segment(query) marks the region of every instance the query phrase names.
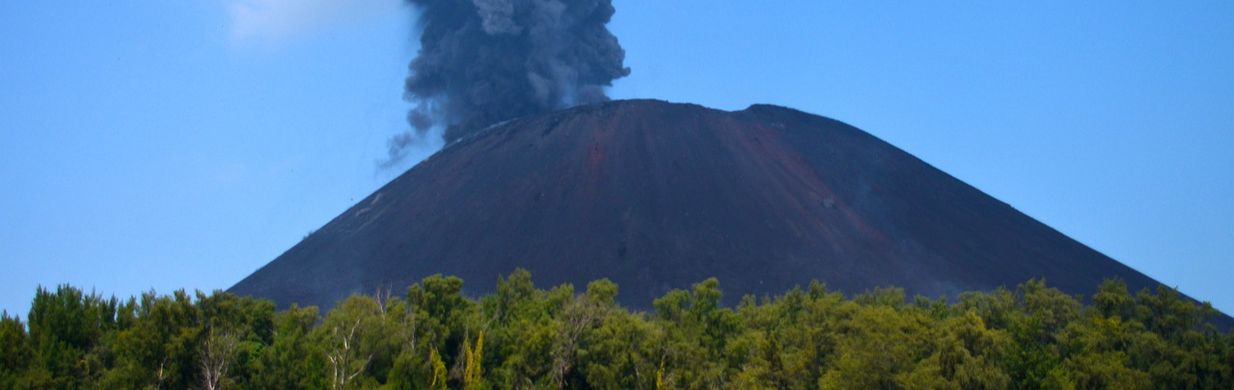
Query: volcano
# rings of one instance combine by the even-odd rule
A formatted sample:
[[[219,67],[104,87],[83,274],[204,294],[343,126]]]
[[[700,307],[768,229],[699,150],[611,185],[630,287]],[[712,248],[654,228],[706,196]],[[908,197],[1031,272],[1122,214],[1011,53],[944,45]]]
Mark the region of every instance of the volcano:
[[[351,294],[403,288],[433,273],[461,276],[470,295],[491,292],[497,277],[525,267],[541,285],[575,284],[606,277],[620,285],[619,301],[633,308],[648,308],[655,296],[717,276],[730,304],[745,294],[777,294],[815,279],[849,294],[884,286],[901,286],[910,294],[953,297],[960,292],[1014,286],[1031,278],[1044,278],[1049,285],[1070,293],[1090,295],[1105,278],[1121,278],[1133,291],[1159,285],[1156,281],[1072,239],[880,139],[845,123],[787,108],[765,105],[729,112],[694,105],[632,99],[585,106],[500,123],[451,144],[381,188],[230,289],[239,294],[273,299],[280,307],[295,303],[328,307]]]

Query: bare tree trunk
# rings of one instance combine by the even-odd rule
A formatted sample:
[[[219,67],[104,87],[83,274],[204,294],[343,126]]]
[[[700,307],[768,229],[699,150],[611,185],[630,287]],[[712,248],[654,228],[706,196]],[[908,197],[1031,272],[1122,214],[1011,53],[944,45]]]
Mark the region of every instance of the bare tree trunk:
[[[363,372],[372,356],[371,354],[363,359],[358,366],[353,371],[352,367],[356,361],[353,356],[353,348],[356,348],[356,332],[361,322],[361,319],[357,319],[348,332],[346,336],[342,338],[340,347],[332,351],[327,352],[327,357],[331,364],[332,372],[332,388],[337,390],[346,388],[350,381]],[[338,328],[334,328],[335,337],[339,336]]]
[[[572,303],[572,307],[564,313],[564,322],[558,334],[557,344],[554,353],[553,371],[554,379],[559,389],[565,387],[565,377],[573,367],[575,354],[578,342],[585,330],[592,326],[598,315],[599,308],[585,299],[576,297]]]
[[[213,328],[211,328],[201,347],[200,360],[199,364],[202,371],[203,388],[207,390],[216,390],[220,388],[221,380],[226,373],[231,356],[238,342],[235,337],[225,332],[216,334]]]
[[[159,366],[156,376],[156,382],[155,389],[161,389],[164,381],[165,376],[165,372],[164,368],[166,365],[167,359],[168,358],[164,357]]]

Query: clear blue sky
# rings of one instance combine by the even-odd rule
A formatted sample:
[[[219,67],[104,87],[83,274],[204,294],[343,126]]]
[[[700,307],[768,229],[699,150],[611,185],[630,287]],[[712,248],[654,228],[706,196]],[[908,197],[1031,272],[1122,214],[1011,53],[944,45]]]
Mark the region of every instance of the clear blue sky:
[[[1234,314],[1234,30],[1234,1],[965,2],[819,1],[616,1],[618,12],[611,26],[625,47],[633,74],[610,91],[617,98],[648,97],[738,110],[754,102],[785,105],[843,120],[869,131],[1085,243],[1168,284]],[[36,285],[67,283],[125,296],[149,289],[225,289],[406,168],[377,171],[387,137],[404,129],[403,77],[416,48],[408,11],[395,0],[263,0],[153,1],[117,2],[0,1],[0,308],[24,315]],[[423,145],[412,161],[431,153],[437,145]]]

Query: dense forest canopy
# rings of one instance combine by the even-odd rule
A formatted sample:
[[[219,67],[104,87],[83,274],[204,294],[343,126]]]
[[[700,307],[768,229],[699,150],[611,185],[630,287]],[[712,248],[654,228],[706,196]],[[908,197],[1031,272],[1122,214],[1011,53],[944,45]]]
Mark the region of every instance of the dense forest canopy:
[[[1169,288],[1132,293],[1118,280],[1106,281],[1090,300],[1069,296],[1039,280],[1030,280],[1011,290],[965,293],[953,302],[923,297],[906,298],[901,289],[881,289],[849,298],[818,283],[773,297],[746,297],[734,308],[720,306],[720,284],[713,278],[655,299],[652,312],[632,312],[615,304],[618,286],[604,279],[590,283],[581,294],[568,284],[546,290],[535,287],[530,274],[521,270],[498,280],[496,293],[477,298],[463,296],[461,278],[433,275],[401,292],[384,291],[349,297],[323,315],[315,306],[277,311],[273,303],[222,292],[161,295],[150,293],[123,301],[90,294],[69,286],[37,290],[26,321],[5,313],[0,320],[0,388],[114,388],[294,389],[589,388],[614,389],[721,388],[879,388],[898,389],[1107,388],[1234,388],[1234,337],[1207,322],[1216,313],[1209,305],[1196,305]]]

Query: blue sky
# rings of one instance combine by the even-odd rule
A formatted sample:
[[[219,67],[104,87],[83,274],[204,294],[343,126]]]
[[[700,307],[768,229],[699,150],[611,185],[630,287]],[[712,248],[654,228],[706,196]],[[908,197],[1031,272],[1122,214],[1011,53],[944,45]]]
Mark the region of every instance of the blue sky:
[[[1234,29],[1232,2],[1065,1],[940,3],[795,1],[751,2],[615,0],[618,12],[610,26],[625,47],[632,74],[610,90],[616,98],[647,97],[739,110],[753,103],[780,104],[843,120],[871,132],[1104,253],[1230,313],[1234,312],[1234,286],[1228,281],[1234,261]],[[269,0],[151,1],[119,2],[0,2],[0,223],[0,308],[24,315],[36,285],[67,283],[125,296],[151,289],[225,289],[412,164],[385,171],[376,168],[388,137],[405,129],[401,84],[416,47],[409,10],[394,0]],[[411,156],[416,161],[440,146],[426,143]]]

